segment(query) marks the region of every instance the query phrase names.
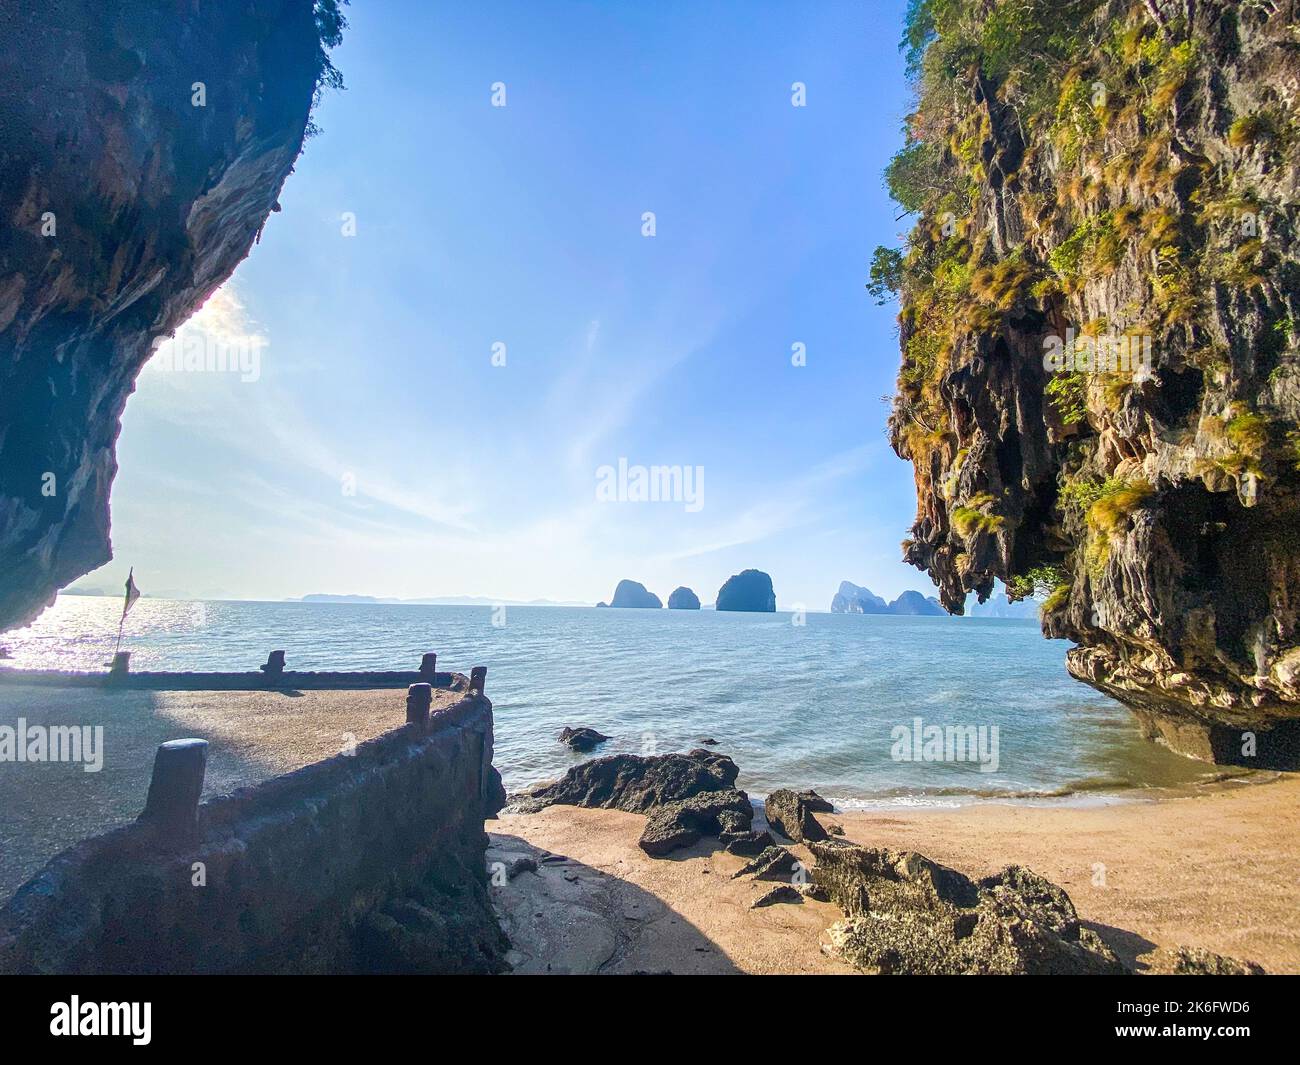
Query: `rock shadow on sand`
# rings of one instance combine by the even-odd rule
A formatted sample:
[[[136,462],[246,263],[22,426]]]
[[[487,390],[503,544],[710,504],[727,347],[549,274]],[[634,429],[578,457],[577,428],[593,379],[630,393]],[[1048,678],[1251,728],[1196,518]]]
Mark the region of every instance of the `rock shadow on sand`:
[[[506,958],[515,974],[735,974],[741,972],[719,945],[657,897],[633,883],[563,855],[543,850],[514,835],[490,832],[487,858],[494,908],[512,947]]]

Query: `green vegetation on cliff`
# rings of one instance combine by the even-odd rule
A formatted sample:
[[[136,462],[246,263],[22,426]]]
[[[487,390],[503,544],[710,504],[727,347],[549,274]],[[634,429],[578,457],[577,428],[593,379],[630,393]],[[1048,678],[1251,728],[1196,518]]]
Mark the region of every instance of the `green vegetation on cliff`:
[[[1295,323],[1300,307],[1300,116],[1290,86],[1300,74],[1297,0],[1241,4],[1212,0],[910,0],[901,42],[916,95],[900,149],[884,172],[888,191],[915,221],[901,247],[875,250],[867,288],[879,302],[899,298],[900,371],[890,422],[893,447],[915,466],[919,514],[904,546],[905,558],[937,579],[945,606],[958,611],[971,589],[984,598],[1001,578],[1013,597],[1046,597],[1045,630],[1077,641],[1092,655],[1085,678],[1102,687],[1133,683],[1143,698],[1183,706],[1184,696],[1161,689],[1165,676],[1194,677],[1207,688],[1195,704],[1272,700],[1300,701],[1296,612],[1285,575],[1300,566],[1300,546],[1282,530],[1300,513],[1300,362]]]

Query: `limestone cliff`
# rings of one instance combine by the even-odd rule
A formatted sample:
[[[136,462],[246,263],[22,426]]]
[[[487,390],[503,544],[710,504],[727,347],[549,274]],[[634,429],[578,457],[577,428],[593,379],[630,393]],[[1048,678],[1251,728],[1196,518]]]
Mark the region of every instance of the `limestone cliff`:
[[[699,598],[689,587],[679,586],[670,594],[667,605],[669,609],[677,609],[698,610],[702,607]]]
[[[834,613],[886,613],[889,605],[884,599],[874,594],[868,588],[856,585],[848,581],[842,581],[831,602],[830,611]]]
[[[341,23],[337,0],[208,0],[162,5],[141,0],[60,0],[0,5],[0,631],[31,619],[63,585],[111,559],[108,507],[121,414],[154,340],[173,332],[233,271],[257,238],[303,145],[315,89],[337,78],[322,46],[336,43]]]
[[[776,600],[771,578],[767,573],[754,569],[747,569],[728,578],[721,587],[716,597],[716,611],[776,612]]]
[[[634,608],[661,609],[664,605],[657,595],[648,591],[640,582],[624,579],[619,582],[608,606],[618,608]]]
[[[890,603],[863,587],[857,586],[847,581],[842,581],[837,592],[833,597],[830,609],[830,613],[844,613],[925,616],[947,616],[947,612],[937,600],[914,590],[906,590]]]
[[[1297,360],[1300,272],[1296,240],[1300,152],[1300,41],[1295,0],[1243,4],[1213,0],[914,0],[903,39],[919,93],[903,147],[886,172],[892,194],[919,219],[903,250],[878,249],[869,289],[900,295],[902,366],[890,424],[894,449],[915,466],[919,513],[903,554],[937,581],[947,609],[959,613],[971,589],[984,601],[1000,577],[1016,598],[1039,594],[1045,634],[1078,643],[1067,655],[1070,672],[1135,709],[1149,734],[1197,757],[1259,765],[1294,761],[1300,714],[1300,364]]]

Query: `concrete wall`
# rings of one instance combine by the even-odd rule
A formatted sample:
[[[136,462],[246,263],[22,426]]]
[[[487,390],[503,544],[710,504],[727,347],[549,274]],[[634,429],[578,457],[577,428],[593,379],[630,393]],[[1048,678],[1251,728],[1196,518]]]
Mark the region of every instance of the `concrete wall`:
[[[286,690],[325,690],[405,688],[414,683],[431,681],[437,688],[467,688],[467,682],[462,675],[445,672],[427,673],[412,671],[332,672],[288,671],[269,677],[264,672],[138,672],[116,677],[104,672],[37,670],[22,670],[0,667],[0,686],[76,688],[105,688],[115,690],[200,691],[253,690],[279,689]]]
[[[492,707],[483,695],[470,692],[420,725],[404,726],[359,746],[353,755],[340,755],[198,806],[197,826],[187,839],[142,822],[86,840],[57,856],[0,910],[0,972],[118,973],[349,972],[477,972],[497,970],[505,945],[487,896],[483,818],[494,814],[503,800],[499,778],[492,766]]]

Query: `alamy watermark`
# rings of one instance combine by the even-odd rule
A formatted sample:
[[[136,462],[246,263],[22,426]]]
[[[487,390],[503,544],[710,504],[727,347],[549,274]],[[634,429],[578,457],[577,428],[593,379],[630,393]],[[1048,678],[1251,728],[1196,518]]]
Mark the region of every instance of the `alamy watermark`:
[[[1044,369],[1050,372],[1127,373],[1139,380],[1149,379],[1152,375],[1152,337],[1148,334],[1128,334],[1106,333],[1094,335],[1078,335],[1073,327],[1068,327],[1064,337],[1054,334],[1043,337]]]
[[[51,1036],[92,1036],[131,1037],[133,1045],[148,1045],[151,1040],[151,1002],[84,1002],[74,994],[69,1001],[57,1001],[50,1006],[51,1019],[49,1029]]]
[[[238,374],[242,383],[255,383],[261,378],[262,349],[268,344],[266,338],[256,334],[217,337],[200,328],[180,327],[174,337],[158,337],[152,342],[154,356],[149,364],[151,369],[173,373],[225,373]]]
[[[997,772],[999,765],[999,727],[995,725],[927,725],[920,716],[914,718],[910,726],[901,724],[891,728],[891,758],[897,762],[978,762],[979,772],[988,773]]]
[[[25,718],[19,717],[16,726],[0,725],[0,762],[29,763],[62,762],[83,763],[84,772],[99,772],[103,766],[103,726],[75,725],[29,725]]]
[[[615,465],[602,465],[596,469],[596,500],[601,503],[618,502],[659,502],[683,504],[686,512],[699,512],[704,504],[704,470],[703,466],[659,465],[631,465],[625,457],[620,457]]]

